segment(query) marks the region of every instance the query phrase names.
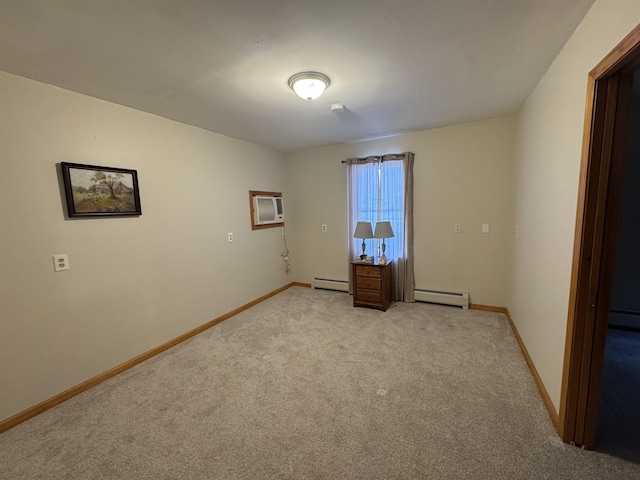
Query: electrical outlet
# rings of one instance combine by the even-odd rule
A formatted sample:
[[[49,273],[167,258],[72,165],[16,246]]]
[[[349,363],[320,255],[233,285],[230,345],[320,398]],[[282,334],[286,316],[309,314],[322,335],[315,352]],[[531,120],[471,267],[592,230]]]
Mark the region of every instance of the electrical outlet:
[[[57,255],[53,255],[54,266],[54,270],[57,272],[67,270],[69,270],[70,266],[69,265],[68,255],[66,254],[59,254]]]
[[[234,241],[234,237],[232,232],[228,232],[228,242],[232,242]]]
[[[482,233],[489,233],[490,229],[489,228],[489,224],[482,224]]]
[[[461,233],[461,225],[460,223],[456,223],[455,225],[454,223],[454,233]]]
[[[325,233],[327,232],[327,226],[326,224],[322,224],[321,229],[322,232]]]

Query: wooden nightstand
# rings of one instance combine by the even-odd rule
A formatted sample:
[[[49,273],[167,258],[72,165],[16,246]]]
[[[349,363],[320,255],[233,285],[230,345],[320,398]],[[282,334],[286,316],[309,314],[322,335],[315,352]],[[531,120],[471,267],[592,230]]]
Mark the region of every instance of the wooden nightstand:
[[[354,307],[367,307],[376,308],[385,312],[391,302],[392,280],[392,261],[385,265],[380,265],[376,262],[370,263],[352,262],[353,273]]]

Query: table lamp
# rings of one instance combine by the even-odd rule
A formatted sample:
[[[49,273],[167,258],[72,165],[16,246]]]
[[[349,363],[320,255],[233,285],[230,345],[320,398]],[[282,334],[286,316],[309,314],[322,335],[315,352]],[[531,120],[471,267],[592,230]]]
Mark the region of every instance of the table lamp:
[[[358,222],[353,236],[355,238],[362,238],[362,255],[360,255],[360,260],[365,260],[367,257],[366,252],[365,254],[366,246],[365,239],[374,238],[373,234],[371,222]]]
[[[382,239],[382,254],[379,258],[379,264],[387,264],[387,259],[385,253],[386,247],[385,238],[394,238],[394,233],[390,221],[383,221],[381,222],[377,222],[375,226],[374,238]]]

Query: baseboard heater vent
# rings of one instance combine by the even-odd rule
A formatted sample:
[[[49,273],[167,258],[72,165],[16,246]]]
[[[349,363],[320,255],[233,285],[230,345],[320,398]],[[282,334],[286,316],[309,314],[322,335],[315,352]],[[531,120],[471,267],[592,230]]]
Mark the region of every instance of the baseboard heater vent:
[[[317,289],[335,290],[338,291],[348,292],[349,288],[349,284],[347,280],[342,280],[330,279],[318,277],[313,277],[311,284],[312,288]]]
[[[468,292],[453,292],[432,290],[420,289],[415,289],[414,292],[416,301],[462,307],[464,309],[468,309],[469,303],[469,297]]]

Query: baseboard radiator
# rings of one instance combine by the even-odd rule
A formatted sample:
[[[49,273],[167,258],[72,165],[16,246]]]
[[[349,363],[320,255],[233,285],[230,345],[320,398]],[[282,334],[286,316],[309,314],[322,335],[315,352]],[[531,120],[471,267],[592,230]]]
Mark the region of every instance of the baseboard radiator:
[[[317,277],[313,277],[311,284],[312,288],[317,289],[335,290],[338,291],[348,292],[349,288],[349,284],[347,280],[340,280],[332,279]]]
[[[468,292],[460,292],[442,291],[422,289],[414,289],[415,300],[418,302],[423,302],[447,305],[462,307],[464,309],[468,309],[469,305],[469,296]]]
[[[420,302],[457,306],[467,310],[469,306],[469,296],[468,292],[460,292],[444,291],[425,289],[415,289],[415,300]],[[315,289],[322,289],[348,292],[348,281],[344,280],[332,279],[320,277],[313,277],[311,283],[311,287]]]

